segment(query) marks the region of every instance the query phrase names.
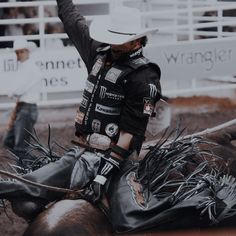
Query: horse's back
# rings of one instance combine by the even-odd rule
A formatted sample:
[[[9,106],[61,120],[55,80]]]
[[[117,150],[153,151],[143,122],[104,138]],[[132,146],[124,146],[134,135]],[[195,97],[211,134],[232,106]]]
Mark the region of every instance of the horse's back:
[[[99,235],[103,236],[112,235],[111,231],[111,227],[107,219],[103,213],[98,209],[93,206],[89,203],[83,200],[63,200],[54,204],[46,210],[39,215],[29,226],[25,232],[24,236],[72,236],[81,236],[79,235],[88,236],[94,236]]]

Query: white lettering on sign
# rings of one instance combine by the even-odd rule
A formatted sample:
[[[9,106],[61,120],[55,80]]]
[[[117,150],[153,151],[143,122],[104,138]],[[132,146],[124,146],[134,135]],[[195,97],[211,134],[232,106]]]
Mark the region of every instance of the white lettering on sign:
[[[63,49],[53,50],[53,52],[49,50],[43,52],[39,51],[39,50],[32,54],[31,59],[35,61],[35,64],[39,67],[42,74],[42,79],[43,81],[41,91],[46,92],[83,91],[87,77],[87,70],[79,54],[74,48],[67,47]],[[12,83],[16,82],[18,66],[15,53],[12,51],[11,51],[0,54],[0,78],[1,86],[0,93],[5,95]]]
[[[2,72],[6,72],[4,73],[10,72],[14,72],[18,70],[18,64],[16,60],[12,58],[8,58],[10,59],[4,59],[2,65]]]
[[[55,60],[55,59],[43,61],[44,60],[36,61],[36,65],[43,71],[45,70],[46,71],[51,70],[68,69],[72,70],[77,68],[81,68],[81,59],[79,58],[75,58],[77,59],[73,59],[63,60],[65,59]]]
[[[68,85],[68,81],[66,77],[56,78],[58,77],[54,77],[50,78],[43,78],[45,88],[46,87],[55,87],[59,86],[63,87]]]
[[[198,64],[203,64],[205,68],[209,71],[213,69],[213,68],[217,63],[221,63],[226,62],[231,60],[232,56],[232,49],[221,49],[219,50],[215,48],[213,50],[185,52],[178,51],[176,52],[165,53],[165,57],[168,64],[183,64],[187,65]]]

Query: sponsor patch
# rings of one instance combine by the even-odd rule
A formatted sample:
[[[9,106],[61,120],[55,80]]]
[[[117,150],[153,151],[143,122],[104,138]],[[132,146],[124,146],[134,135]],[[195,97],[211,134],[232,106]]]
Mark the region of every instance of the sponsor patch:
[[[144,58],[137,58],[139,59],[132,60],[132,64],[133,63],[136,65],[143,64],[147,64],[148,60]]]
[[[120,101],[123,99],[124,99],[124,95],[120,94],[116,94],[111,92],[107,92],[107,88],[103,86],[101,86],[100,89],[100,93],[99,95],[100,99],[104,99],[106,97],[109,99],[113,100]]]
[[[107,88],[103,86],[101,86],[100,89],[100,94],[99,95],[100,99],[104,99],[106,96],[106,94]]]
[[[128,185],[129,185],[132,195],[132,197],[134,201],[139,207],[143,209],[147,208],[148,205],[147,205],[143,191],[142,185],[137,181],[135,174],[135,172],[131,172],[127,175],[126,180]]]
[[[105,81],[106,80],[110,82],[115,84],[118,78],[122,72],[121,70],[115,68],[111,68],[107,73],[105,77]]]
[[[92,128],[93,132],[98,133],[100,132],[101,126],[101,121],[97,120],[99,119],[94,119],[92,122]]]
[[[96,106],[95,111],[103,114],[110,115],[120,115],[120,110],[119,108],[115,108],[106,106],[100,104],[96,104]]]
[[[113,136],[117,135],[118,131],[118,125],[114,123],[111,123],[107,125],[105,129],[106,134],[110,137],[115,137]]]
[[[151,98],[144,98],[144,105],[143,112],[144,114],[148,114],[150,116],[153,112],[154,108],[153,101]]]
[[[85,89],[87,91],[90,93],[92,93],[94,88],[94,84],[87,80],[86,82]]]
[[[77,124],[82,124],[85,114],[80,111],[77,111],[75,119],[75,122],[79,123]]]
[[[99,58],[94,65],[90,74],[94,76],[98,76],[97,75],[101,68],[103,64],[102,60],[100,59],[102,58]]]
[[[101,175],[107,175],[114,167],[110,162],[106,161],[104,166],[101,171]]]
[[[107,98],[114,100],[119,101],[123,100],[125,96],[121,94],[116,94],[107,92],[106,94]]]
[[[82,107],[86,108],[88,103],[88,98],[87,97],[83,95],[83,97],[81,103],[80,102],[81,107]]]
[[[141,47],[140,49],[135,52],[128,57],[132,58],[136,56],[141,54],[143,50]]]
[[[150,93],[150,97],[153,98],[157,95],[157,89],[156,85],[152,84],[149,84]]]

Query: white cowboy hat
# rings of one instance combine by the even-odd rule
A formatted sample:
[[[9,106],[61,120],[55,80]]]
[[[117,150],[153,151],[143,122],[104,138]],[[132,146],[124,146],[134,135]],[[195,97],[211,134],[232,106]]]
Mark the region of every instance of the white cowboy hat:
[[[109,44],[120,45],[129,42],[147,35],[152,32],[157,31],[157,28],[153,29],[147,29],[141,28],[142,23],[141,18],[141,13],[138,9],[122,6],[116,8],[109,16],[105,16],[97,18],[91,23],[90,28],[90,37],[97,41]]]
[[[15,51],[23,49],[27,49],[31,52],[36,49],[37,46],[36,45],[34,42],[28,42],[27,40],[23,39],[16,39],[14,42],[13,46],[13,50]]]

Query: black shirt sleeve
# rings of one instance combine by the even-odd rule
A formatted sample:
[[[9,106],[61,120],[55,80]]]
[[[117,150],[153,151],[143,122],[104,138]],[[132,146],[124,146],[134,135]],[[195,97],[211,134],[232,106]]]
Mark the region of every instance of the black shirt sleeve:
[[[90,71],[92,66],[93,66],[94,61],[93,61],[96,54],[96,49],[100,44],[92,39],[89,34],[89,28],[84,17],[80,14],[79,7],[73,4],[72,0],[57,0],[58,9],[58,13],[59,17],[63,23],[64,24],[64,28],[70,39],[78,51],[87,68],[88,71]]]
[[[161,95],[160,73],[151,66],[146,67],[141,69],[130,74],[125,85],[125,102],[122,110],[120,124],[120,130],[133,134],[135,136],[144,137],[149,117],[151,114],[156,102],[160,99]]]

